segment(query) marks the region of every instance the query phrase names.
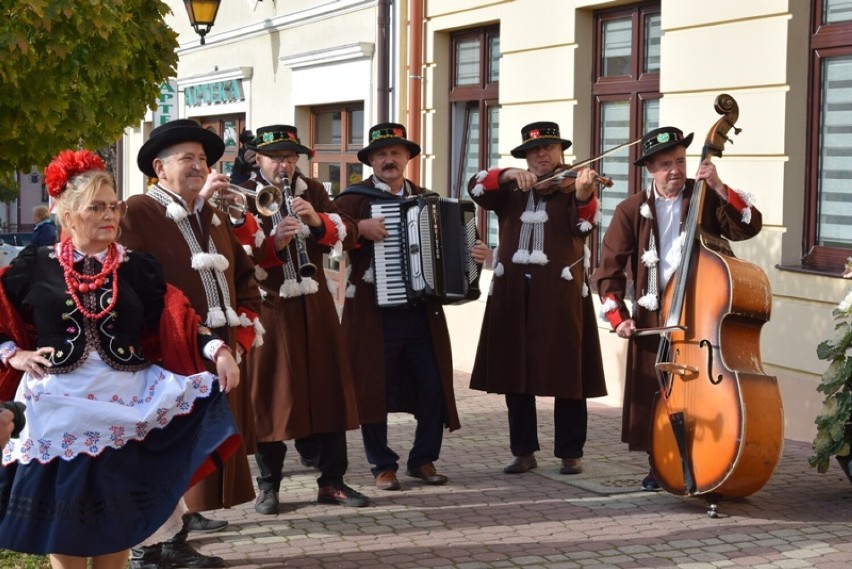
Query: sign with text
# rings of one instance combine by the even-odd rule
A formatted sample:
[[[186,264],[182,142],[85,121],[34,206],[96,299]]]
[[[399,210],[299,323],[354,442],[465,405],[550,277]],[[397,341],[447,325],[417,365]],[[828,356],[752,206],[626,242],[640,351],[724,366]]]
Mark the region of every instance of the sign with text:
[[[186,107],[197,107],[207,105],[214,105],[218,104],[239,102],[245,99],[242,86],[242,81],[238,79],[228,80],[196,85],[186,86],[184,94]]]
[[[164,124],[178,118],[177,82],[173,79],[161,85],[160,90],[157,107],[153,114],[153,123],[154,127]]]

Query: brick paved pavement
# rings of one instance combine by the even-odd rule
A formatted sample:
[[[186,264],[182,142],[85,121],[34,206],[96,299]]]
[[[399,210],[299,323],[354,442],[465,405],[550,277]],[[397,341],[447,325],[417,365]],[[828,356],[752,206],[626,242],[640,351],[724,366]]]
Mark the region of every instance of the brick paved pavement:
[[[696,569],[723,567],[848,569],[852,563],[852,488],[836,464],[823,476],[808,466],[809,444],[787,441],[780,467],[764,489],[747,499],[721,503],[717,519],[707,516],[705,500],[637,491],[646,469],[643,455],[627,453],[620,441],[620,409],[590,404],[589,434],[583,475],[559,476],[557,459],[552,457],[552,398],[539,400],[541,451],[538,455],[538,469],[522,475],[502,475],[501,468],[509,460],[503,397],[467,390],[468,374],[457,372],[456,385],[462,429],[446,435],[439,470],[451,478],[447,486],[431,487],[402,475],[403,492],[379,492],[374,488],[357,430],[348,434],[350,467],[346,482],[374,499],[373,507],[356,509],[316,504],[316,473],[299,465],[293,445],[285,465],[288,476],[281,491],[282,515],[258,516],[250,504],[210,515],[232,522],[226,531],[202,536],[192,533],[191,542],[206,553],[224,556],[231,568],[315,567],[340,569],[359,568],[623,568],[677,567]],[[413,420],[405,415],[393,415],[390,430],[391,445],[404,457],[413,434]]]

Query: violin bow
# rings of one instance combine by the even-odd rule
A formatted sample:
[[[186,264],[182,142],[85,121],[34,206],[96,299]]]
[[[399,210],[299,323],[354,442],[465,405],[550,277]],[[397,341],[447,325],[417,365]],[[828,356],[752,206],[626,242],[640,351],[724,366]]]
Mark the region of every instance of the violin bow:
[[[626,142],[606,150],[600,154],[577,163],[552,175],[537,181],[534,186],[561,180],[566,177],[571,173],[587,165],[597,161],[624,148],[632,146],[641,142],[641,138]]]

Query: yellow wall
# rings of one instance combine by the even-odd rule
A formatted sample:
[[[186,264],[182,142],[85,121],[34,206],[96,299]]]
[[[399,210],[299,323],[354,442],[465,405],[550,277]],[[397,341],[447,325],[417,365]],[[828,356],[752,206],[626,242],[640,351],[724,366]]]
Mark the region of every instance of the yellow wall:
[[[778,264],[798,262],[800,256],[805,129],[808,3],[771,0],[701,2],[690,0],[662,0],[661,124],[674,124],[697,137],[690,150],[690,171],[696,169],[703,139],[718,116],[712,106],[717,93],[729,93],[740,103],[739,126],[743,129],[716,164],[723,180],[752,194],[764,216],[764,231],[750,242],[734,244],[736,254],[757,264],[768,274],[773,290],[772,319],[763,329],[761,352],[768,373],[777,375],[785,406],[787,438],[810,441],[815,431],[814,422],[822,397],[814,390],[824,366],[815,356],[816,345],[832,331],[831,308],[845,296],[849,284],[842,279],[780,270]],[[445,142],[448,118],[449,34],[455,30],[499,23],[502,55],[500,85],[500,166],[521,165],[508,154],[520,141],[520,127],[535,120],[555,120],[574,142],[574,157],[589,155],[591,39],[592,11],[630,3],[546,0],[520,0],[512,2],[442,0],[427,2],[426,57],[430,72],[425,89],[424,119],[431,123],[426,176],[445,181],[450,158],[440,155]],[[600,324],[610,395],[605,402],[618,406],[622,391],[625,344]],[[465,352],[476,345],[468,330],[458,332],[460,362],[472,361]],[[459,326],[476,319],[475,305],[457,309]]]

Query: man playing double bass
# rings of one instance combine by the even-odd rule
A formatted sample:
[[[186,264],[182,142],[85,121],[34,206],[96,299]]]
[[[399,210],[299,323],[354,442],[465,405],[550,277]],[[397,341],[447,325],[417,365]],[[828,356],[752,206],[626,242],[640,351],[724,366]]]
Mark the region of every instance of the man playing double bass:
[[[700,226],[704,233],[734,241],[750,239],[762,229],[762,216],[745,193],[733,190],[721,181],[712,162],[706,159],[700,164],[694,180],[686,177],[686,149],[693,140],[693,132],[686,136],[677,128],[668,126],[651,130],[642,137],[641,156],[633,165],[645,167],[653,179],[650,186],[626,199],[618,205],[603,240],[600,265],[593,275],[602,303],[602,312],[619,337],[632,340],[627,359],[623,404],[622,437],[629,450],[649,452],[654,396],[659,387],[655,367],[660,339],[658,335],[634,336],[636,330],[661,326],[660,306],[666,285],[679,266],[683,238],[682,231],[697,179],[707,184]],[[655,491],[661,488],[650,471],[642,481],[642,490]],[[624,302],[630,286],[635,295],[632,316]],[[629,284],[627,274],[633,275],[633,282]]]

